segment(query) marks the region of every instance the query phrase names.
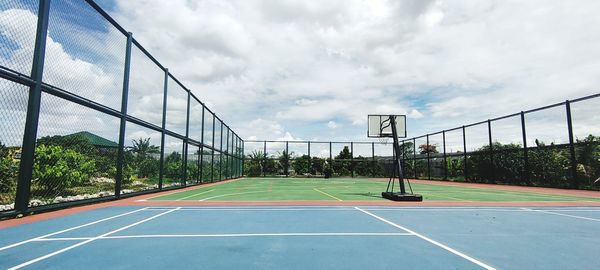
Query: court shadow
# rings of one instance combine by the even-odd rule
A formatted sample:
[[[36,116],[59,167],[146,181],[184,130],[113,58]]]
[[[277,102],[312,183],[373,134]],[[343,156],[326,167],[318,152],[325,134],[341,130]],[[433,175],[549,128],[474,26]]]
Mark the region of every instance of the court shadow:
[[[367,197],[382,198],[381,195],[381,194],[372,193],[368,192],[370,193],[343,193],[341,194],[347,195],[351,195]]]

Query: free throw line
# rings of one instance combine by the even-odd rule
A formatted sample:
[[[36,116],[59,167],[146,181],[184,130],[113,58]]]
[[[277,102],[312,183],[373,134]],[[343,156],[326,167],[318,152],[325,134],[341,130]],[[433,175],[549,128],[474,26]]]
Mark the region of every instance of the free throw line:
[[[35,240],[40,242],[49,241],[66,241],[87,240],[94,239],[98,240],[115,239],[128,239],[151,238],[209,238],[213,237],[217,238],[222,237],[284,237],[297,236],[301,237],[308,236],[411,236],[414,234],[408,233],[381,233],[359,232],[347,232],[337,233],[333,232],[319,233],[309,233],[298,232],[294,233],[245,233],[223,234],[169,234],[147,235],[122,235],[116,236],[94,237],[57,238],[47,238]]]

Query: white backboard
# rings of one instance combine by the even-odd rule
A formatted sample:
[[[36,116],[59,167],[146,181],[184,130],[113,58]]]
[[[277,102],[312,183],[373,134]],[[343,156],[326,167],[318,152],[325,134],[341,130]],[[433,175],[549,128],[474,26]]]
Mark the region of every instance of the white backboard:
[[[390,116],[395,117],[397,134],[399,138],[406,138],[407,135],[406,130],[406,115],[368,115],[368,137],[372,138],[379,137],[392,137],[392,128],[389,121],[390,120]]]

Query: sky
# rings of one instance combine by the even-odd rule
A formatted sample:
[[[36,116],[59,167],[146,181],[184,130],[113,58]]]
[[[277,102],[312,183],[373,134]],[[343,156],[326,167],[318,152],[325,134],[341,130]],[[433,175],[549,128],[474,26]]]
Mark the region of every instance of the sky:
[[[430,133],[599,92],[600,73],[600,1],[526,1],[342,0],[318,1],[268,0],[98,0],[99,4],[128,31],[177,78],[244,139],[293,140],[343,140],[366,141],[367,114],[407,114],[407,132],[409,137]],[[56,0],[51,8],[49,66],[44,76],[48,81],[115,108],[119,108],[124,42],[124,37],[87,8]],[[162,73],[139,52],[133,51],[130,113],[153,123],[160,123]],[[34,33],[35,12],[27,11],[27,5],[3,7],[0,16],[0,64],[13,65],[18,52],[27,55],[27,38],[20,37],[26,24],[28,33]],[[564,107],[532,116],[527,120],[540,126],[531,131],[548,140],[564,140]],[[595,101],[580,105],[577,125],[579,136],[598,131],[596,113],[588,113],[600,103]],[[520,139],[519,119],[498,124],[496,137],[511,141]],[[168,116],[170,128],[181,131],[183,114],[175,107]],[[131,137],[140,136],[158,136],[150,131],[131,130]],[[183,97],[174,95],[171,105],[182,104]],[[486,135],[486,127],[468,132]],[[115,125],[115,119],[104,119],[102,124]],[[18,66],[27,74],[27,65]]]

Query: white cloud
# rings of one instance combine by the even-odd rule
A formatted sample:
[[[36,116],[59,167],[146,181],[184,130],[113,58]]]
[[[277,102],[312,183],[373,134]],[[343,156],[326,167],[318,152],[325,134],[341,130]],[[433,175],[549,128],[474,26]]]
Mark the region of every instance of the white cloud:
[[[246,1],[188,0],[159,1],[141,0],[116,0],[117,7],[110,13],[162,63],[243,138],[274,139],[278,138],[363,139],[367,113],[407,114],[409,118],[409,136],[418,135],[593,93],[600,83],[600,50],[600,18],[594,12],[600,9],[599,1],[487,1],[393,1],[389,0],[283,1],[250,0]],[[76,56],[54,39],[51,31],[48,53],[59,67],[48,71],[48,79],[58,83],[68,81],[68,90],[86,93],[90,97],[118,108],[120,99],[108,94],[121,86],[120,74],[103,63],[98,64]],[[152,123],[160,124],[162,103],[162,72],[134,52],[129,113]],[[4,35],[35,30],[31,27],[35,14],[6,15],[13,11],[1,11],[0,22]],[[108,45],[118,33],[110,31],[92,36],[120,62],[122,54]],[[181,129],[184,112],[179,96],[171,113],[173,129]],[[31,54],[31,46],[21,46],[12,57]],[[336,130],[321,124],[335,118]],[[22,38],[22,44],[33,44]]]
[[[333,129],[335,129],[339,126],[335,123],[337,122],[331,121],[329,121],[327,125],[328,128]]]

